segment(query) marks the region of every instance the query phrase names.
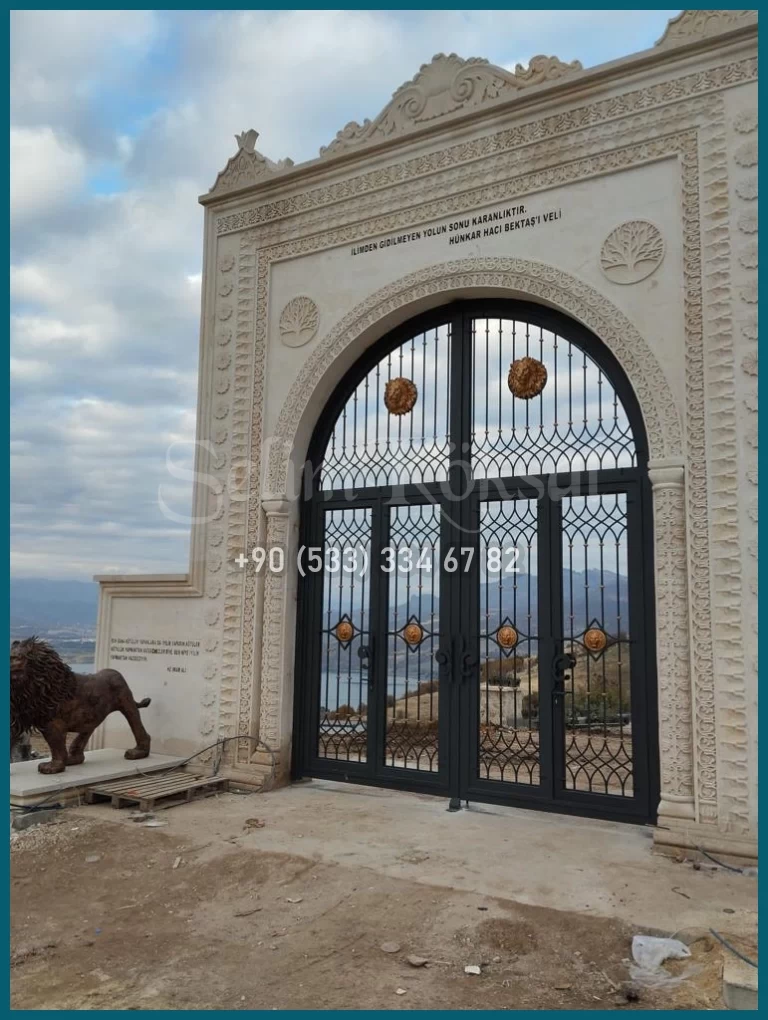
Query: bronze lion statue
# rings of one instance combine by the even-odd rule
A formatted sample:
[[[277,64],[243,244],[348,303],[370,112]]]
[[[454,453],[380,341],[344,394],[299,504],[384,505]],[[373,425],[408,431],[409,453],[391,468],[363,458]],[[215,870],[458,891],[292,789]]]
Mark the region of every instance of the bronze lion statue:
[[[42,734],[51,751],[51,760],[41,762],[37,769],[43,774],[61,773],[66,767],[84,763],[85,747],[94,730],[114,711],[120,711],[127,720],[137,745],[124,753],[126,759],[146,758],[150,752],[150,738],[141,721],[139,710],[151,704],[149,698],[136,702],[124,677],[117,670],[105,669],[93,674],[79,674],[74,672],[48,643],[34,636],[12,642],[10,653],[10,728],[11,750],[20,743],[24,734],[36,729]],[[69,733],[77,734],[67,751],[67,737]]]

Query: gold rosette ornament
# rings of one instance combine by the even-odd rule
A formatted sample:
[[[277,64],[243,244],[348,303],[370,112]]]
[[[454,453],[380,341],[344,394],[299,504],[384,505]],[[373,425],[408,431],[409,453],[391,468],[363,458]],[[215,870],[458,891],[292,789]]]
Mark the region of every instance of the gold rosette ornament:
[[[503,648],[512,648],[518,643],[518,635],[514,627],[510,625],[504,625],[498,629],[496,637],[499,645]]]
[[[546,385],[548,375],[547,370],[543,363],[537,359],[526,356],[511,363],[508,376],[508,386],[513,395],[521,399],[528,400],[540,394]]]
[[[606,633],[601,629],[592,627],[585,632],[583,641],[587,650],[592,653],[598,653],[602,651],[606,648],[608,640]]]
[[[410,645],[415,645],[419,644],[423,637],[423,629],[416,623],[410,623],[403,629],[403,636],[406,642]]]
[[[401,416],[410,412],[415,405],[418,395],[417,387],[411,380],[404,377],[396,377],[387,382],[384,393],[384,402],[387,409],[392,415]]]
[[[336,625],[335,632],[336,636],[340,643],[348,643],[354,635],[354,629],[352,624],[349,621],[343,620]]]

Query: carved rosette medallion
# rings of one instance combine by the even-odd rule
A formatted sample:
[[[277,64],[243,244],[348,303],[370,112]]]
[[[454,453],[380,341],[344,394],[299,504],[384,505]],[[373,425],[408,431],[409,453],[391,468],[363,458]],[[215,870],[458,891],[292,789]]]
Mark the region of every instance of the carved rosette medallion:
[[[511,363],[508,375],[508,386],[514,396],[524,400],[529,400],[541,393],[545,387],[548,377],[547,370],[543,363],[537,359],[526,356]]]
[[[758,124],[758,115],[755,109],[741,111],[734,116],[732,124],[734,130],[742,134],[747,134],[757,130]]]
[[[317,333],[319,322],[319,312],[315,303],[308,297],[301,295],[290,300],[283,309],[279,321],[279,330],[282,343],[289,347],[299,347],[309,342]]]
[[[384,404],[390,413],[397,416],[401,416],[410,412],[416,404],[418,393],[417,387],[411,380],[404,377],[396,377],[387,382],[384,393]]]
[[[749,168],[756,166],[758,162],[758,150],[757,141],[750,140],[745,142],[735,150],[734,155],[735,162],[740,166]]]
[[[631,284],[638,283],[652,274],[662,262],[665,251],[665,245],[660,230],[653,224],[644,220],[632,220],[619,225],[608,236],[603,243],[600,256],[600,262],[603,273],[611,282],[619,284]]]

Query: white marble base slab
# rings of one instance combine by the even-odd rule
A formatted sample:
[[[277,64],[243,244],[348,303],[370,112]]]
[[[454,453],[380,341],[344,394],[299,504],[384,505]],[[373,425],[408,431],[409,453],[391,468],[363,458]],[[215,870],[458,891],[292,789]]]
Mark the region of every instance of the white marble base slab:
[[[44,801],[54,803],[61,791],[61,802],[70,802],[77,798],[78,791],[93,784],[174,767],[186,760],[180,757],[152,753],[146,758],[133,761],[125,759],[123,750],[107,748],[85,752],[85,762],[81,765],[69,767],[61,773],[46,776],[38,772],[38,765],[42,759],[10,764],[10,805],[21,806],[32,805]]]

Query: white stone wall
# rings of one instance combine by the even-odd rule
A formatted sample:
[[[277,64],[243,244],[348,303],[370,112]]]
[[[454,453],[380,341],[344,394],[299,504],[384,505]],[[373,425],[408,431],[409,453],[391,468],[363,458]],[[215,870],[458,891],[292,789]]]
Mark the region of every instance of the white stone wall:
[[[142,710],[142,719],[152,738],[153,750],[163,753],[188,755],[200,749],[201,738],[213,732],[218,700],[218,663],[216,654],[218,647],[208,625],[210,609],[202,599],[165,597],[148,599],[139,597],[111,599],[108,646],[99,665],[119,670],[126,677],[137,701],[150,696],[152,705]],[[112,714],[104,724],[101,746],[128,748],[135,744],[123,716]]]

